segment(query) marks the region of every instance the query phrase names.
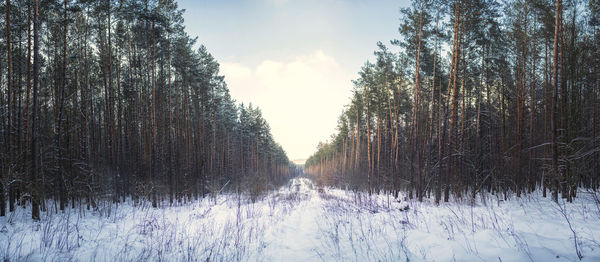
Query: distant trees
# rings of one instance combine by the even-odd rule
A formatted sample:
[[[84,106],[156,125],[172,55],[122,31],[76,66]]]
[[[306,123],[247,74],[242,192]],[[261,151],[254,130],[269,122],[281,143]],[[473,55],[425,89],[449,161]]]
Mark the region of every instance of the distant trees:
[[[31,203],[33,219],[40,219],[40,211],[54,211],[77,205],[94,208],[101,198],[117,202],[129,197],[150,200],[155,207],[167,199],[172,204],[219,191],[227,184],[227,190],[257,191],[282,182],[290,175],[289,161],[283,149],[274,141],[268,125],[257,107],[239,105],[231,98],[224,77],[219,74],[219,64],[204,47],[192,50],[196,40],[188,36],[183,29],[182,11],[173,0],[90,1],[86,0],[42,1],[33,0],[7,1],[2,7],[5,13],[0,23],[6,29],[0,42],[0,50],[4,54],[0,60],[0,215],[5,215],[6,202],[12,212],[16,206]],[[53,200],[57,205],[47,205],[48,200]]]
[[[520,195],[540,188],[545,196],[548,188],[557,202],[559,193],[570,202],[575,197],[578,186],[598,190],[600,176],[597,171],[600,152],[598,131],[600,87],[598,63],[598,9],[598,1],[532,1],[458,0],[448,3],[435,1],[415,0],[410,8],[401,10],[400,39],[391,42],[403,48],[399,54],[392,54],[379,42],[375,63],[366,62],[355,83],[354,95],[340,118],[337,132],[328,143],[321,144],[314,155],[307,161],[306,171],[325,183],[388,192],[407,191],[409,198],[433,197],[436,202],[466,195],[472,197],[483,191],[506,195],[510,192]],[[439,10],[452,10],[446,14]]]

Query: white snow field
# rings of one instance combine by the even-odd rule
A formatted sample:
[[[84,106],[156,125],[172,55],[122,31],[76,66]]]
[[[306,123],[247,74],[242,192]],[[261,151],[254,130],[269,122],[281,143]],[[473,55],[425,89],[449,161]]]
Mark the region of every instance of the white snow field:
[[[575,202],[557,204],[537,193],[521,198],[511,198],[507,201],[501,201],[492,195],[477,198],[476,203],[455,201],[437,206],[429,200],[420,203],[415,201],[399,202],[387,195],[369,195],[329,188],[317,189],[308,178],[295,178],[290,184],[259,199],[254,203],[246,199],[238,199],[237,195],[221,195],[178,206],[155,209],[146,204],[136,206],[130,201],[117,206],[107,203],[94,212],[72,209],[56,213],[44,213],[41,222],[32,222],[29,209],[20,209],[9,216],[0,218],[0,259],[11,261],[579,261],[577,249],[583,261],[600,261],[600,207],[595,199],[599,194],[581,192]]]

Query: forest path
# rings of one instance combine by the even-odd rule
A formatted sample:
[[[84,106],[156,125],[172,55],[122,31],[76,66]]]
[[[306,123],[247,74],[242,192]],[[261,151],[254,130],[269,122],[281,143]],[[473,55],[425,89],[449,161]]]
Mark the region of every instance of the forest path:
[[[322,261],[318,254],[317,250],[322,246],[321,239],[322,232],[319,229],[319,219],[323,213],[323,201],[317,192],[316,187],[312,181],[306,178],[294,178],[288,185],[279,191],[280,196],[290,202],[294,206],[290,206],[289,213],[283,216],[281,221],[266,229],[265,241],[267,244],[263,254],[264,261]]]

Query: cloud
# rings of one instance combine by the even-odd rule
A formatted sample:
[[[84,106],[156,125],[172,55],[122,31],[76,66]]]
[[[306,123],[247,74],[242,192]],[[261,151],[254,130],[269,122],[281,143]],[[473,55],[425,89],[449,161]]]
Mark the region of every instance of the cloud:
[[[244,66],[240,64],[234,63],[222,63],[221,65],[221,69],[225,74],[226,76],[239,77],[247,77],[251,76],[252,72],[251,69]]]
[[[233,62],[224,62],[220,64],[233,97],[245,103],[251,102],[261,108],[265,117],[271,126],[275,139],[281,143],[290,158],[305,158],[313,153],[319,141],[327,139],[334,130],[339,115],[350,94],[352,75],[346,74],[335,59],[321,50],[317,50],[309,54],[299,56],[283,61],[269,59],[265,60],[254,66],[245,65]]]

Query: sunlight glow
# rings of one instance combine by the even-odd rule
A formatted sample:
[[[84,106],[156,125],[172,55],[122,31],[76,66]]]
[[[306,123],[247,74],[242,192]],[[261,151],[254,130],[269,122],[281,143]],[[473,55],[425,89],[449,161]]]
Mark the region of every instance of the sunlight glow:
[[[329,136],[334,131],[339,110],[346,102],[350,94],[352,76],[343,71],[335,59],[321,50],[316,50],[310,54],[296,57],[289,60],[279,60],[271,59],[265,60],[255,67],[233,62],[221,62],[221,71],[225,76],[233,97],[246,104],[251,103],[260,106],[266,119],[270,123],[275,139],[281,143],[292,160],[306,157],[312,153],[320,140]]]

